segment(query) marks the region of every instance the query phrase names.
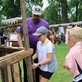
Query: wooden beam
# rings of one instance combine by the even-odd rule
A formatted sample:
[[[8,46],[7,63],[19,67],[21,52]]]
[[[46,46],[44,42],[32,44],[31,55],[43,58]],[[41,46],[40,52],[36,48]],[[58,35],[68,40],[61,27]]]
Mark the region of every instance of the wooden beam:
[[[19,51],[24,49],[25,48],[17,47],[12,47],[0,46],[0,53],[4,54],[2,53],[6,54],[4,55],[8,54]],[[4,56],[3,54],[2,56]],[[0,56],[1,56],[1,55],[0,54]]]
[[[8,73],[7,71],[8,75],[8,82],[13,82],[12,78],[11,67],[12,66],[7,66],[7,69]]]
[[[17,51],[22,50],[25,48],[21,47],[14,47],[6,46],[2,45],[1,47],[0,45],[0,49],[4,49],[15,50],[19,50]]]
[[[32,55],[33,53],[33,49],[28,49],[30,50],[24,50],[16,52],[9,54],[5,55],[7,56],[0,57],[0,68],[13,64],[27,57]]]
[[[24,44],[25,50],[28,50],[29,48],[29,44],[28,31],[27,27],[28,28],[27,22],[26,11],[25,0],[20,0],[20,4],[22,17],[23,31],[24,40]],[[27,78],[28,82],[33,82],[33,76],[32,69],[32,65],[31,67],[32,63],[31,56],[25,59],[26,61],[25,60],[27,72]]]
[[[13,65],[13,70],[14,82],[21,82],[21,75],[20,71],[19,62],[14,64]]]

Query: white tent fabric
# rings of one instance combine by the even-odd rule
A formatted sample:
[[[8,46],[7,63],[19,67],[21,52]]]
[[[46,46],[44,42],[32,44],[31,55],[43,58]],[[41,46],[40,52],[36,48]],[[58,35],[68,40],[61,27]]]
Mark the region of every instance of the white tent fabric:
[[[22,17],[16,17],[14,18],[3,20],[2,21],[3,24],[13,24],[18,23],[19,20],[22,20]]]
[[[64,26],[75,25],[81,25],[82,23],[82,21],[78,21],[78,22],[67,23],[57,24],[53,24],[49,26],[51,27],[59,27]]]

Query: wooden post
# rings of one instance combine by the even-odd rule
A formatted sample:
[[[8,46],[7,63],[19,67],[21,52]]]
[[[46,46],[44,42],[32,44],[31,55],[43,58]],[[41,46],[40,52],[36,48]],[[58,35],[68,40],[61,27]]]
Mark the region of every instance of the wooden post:
[[[26,12],[25,8],[26,10],[25,4],[25,0],[20,0],[21,12],[22,16],[23,28],[24,42],[24,44],[25,50],[29,49],[29,45],[28,34],[28,30],[27,28],[28,24],[27,26],[26,16]],[[31,64],[32,66],[31,60],[31,56],[29,56],[29,57],[24,60],[26,60],[27,74],[28,82],[33,82],[32,68]]]

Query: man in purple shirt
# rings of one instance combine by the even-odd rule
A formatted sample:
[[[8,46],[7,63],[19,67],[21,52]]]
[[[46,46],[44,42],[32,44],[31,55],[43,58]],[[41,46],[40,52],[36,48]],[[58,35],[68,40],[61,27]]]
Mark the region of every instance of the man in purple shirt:
[[[42,8],[39,6],[34,6],[32,10],[32,17],[31,18],[27,18],[28,31],[29,41],[30,48],[33,48],[34,49],[34,53],[32,54],[34,54],[36,50],[36,46],[38,39],[36,36],[32,35],[40,26],[44,26],[48,29],[50,29],[48,22],[41,18],[42,12]],[[22,25],[21,25],[18,32],[18,41],[19,47],[23,47],[22,38],[23,34],[23,30]],[[39,74],[38,67],[35,71],[36,77],[37,78],[36,82],[39,82],[39,76],[38,72]],[[24,72],[25,75],[24,76],[25,78],[24,79],[25,81],[23,82],[27,82],[26,75]],[[38,60],[37,58],[34,62],[36,62],[34,63],[38,62]],[[24,71],[26,72],[25,69]]]

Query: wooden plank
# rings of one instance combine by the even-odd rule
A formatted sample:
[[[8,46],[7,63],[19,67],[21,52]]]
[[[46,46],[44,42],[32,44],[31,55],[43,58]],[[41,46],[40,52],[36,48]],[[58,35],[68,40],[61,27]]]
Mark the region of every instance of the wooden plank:
[[[11,67],[9,66],[7,66],[8,76],[8,82],[13,82],[12,79]]]
[[[8,76],[7,67],[2,68],[1,70],[2,82],[8,82]]]
[[[29,48],[29,43],[28,32],[28,28],[27,30],[28,26],[26,19],[26,11],[25,0],[20,0],[20,4],[22,17],[22,20],[23,24],[22,22],[23,26],[23,30],[24,40],[24,44],[25,50],[28,50]],[[26,61],[25,60],[27,70],[27,74],[28,82],[33,82],[32,68],[31,64],[32,66],[32,61],[31,63],[32,59],[31,61],[31,56],[25,59]]]
[[[33,53],[33,49],[29,48],[31,49],[25,51],[25,50],[20,51],[12,53],[2,57],[0,57],[0,68],[13,64],[27,57],[32,55]]]
[[[21,82],[21,76],[19,67],[19,63],[15,63],[14,65],[13,63],[13,72],[14,82]]]
[[[8,82],[8,78],[7,67],[3,67],[1,70],[1,74],[2,82]],[[0,52],[0,57],[4,56],[5,54],[5,53],[2,49]]]
[[[3,54],[4,52],[4,55],[13,53],[14,52],[16,52],[21,50],[23,49],[18,49],[10,47],[6,48],[7,47],[0,47],[0,53],[2,53]],[[2,56],[3,56],[3,55],[2,55]]]
[[[0,46],[0,50],[3,50],[3,51],[6,50],[6,51],[12,50],[12,51],[19,51],[19,50],[23,50],[24,48],[23,47],[9,47],[9,46],[7,47],[7,46],[4,46],[4,45]],[[7,52],[4,52],[7,53]],[[4,49],[4,50],[3,50]]]

